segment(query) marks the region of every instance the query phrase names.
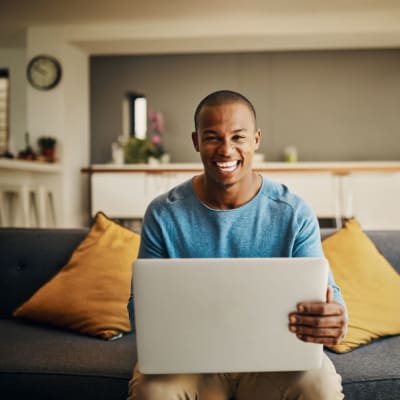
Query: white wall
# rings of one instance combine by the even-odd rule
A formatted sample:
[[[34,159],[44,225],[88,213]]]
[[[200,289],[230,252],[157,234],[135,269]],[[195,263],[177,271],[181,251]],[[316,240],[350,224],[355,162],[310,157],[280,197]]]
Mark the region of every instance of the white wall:
[[[26,93],[27,83],[25,71],[26,59],[25,48],[0,48],[0,69],[7,68],[10,74],[10,151],[14,154],[25,147],[24,134],[26,130]]]
[[[39,91],[28,85],[27,92],[27,126],[32,135],[32,140],[36,141],[39,136],[48,135],[56,137],[58,142],[58,153],[62,171],[57,189],[56,205],[58,212],[59,225],[65,227],[75,227],[87,225],[87,219],[88,209],[86,201],[88,193],[79,169],[89,163],[89,96],[88,55],[83,51],[70,44],[64,36],[64,27],[34,27],[27,30],[27,56],[28,60],[39,54],[48,54],[58,59],[62,66],[62,79],[58,86],[48,91]]]

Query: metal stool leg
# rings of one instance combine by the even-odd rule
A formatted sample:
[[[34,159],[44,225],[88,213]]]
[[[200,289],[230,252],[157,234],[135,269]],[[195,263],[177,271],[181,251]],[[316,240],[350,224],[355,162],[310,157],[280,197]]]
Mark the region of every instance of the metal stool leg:
[[[35,219],[35,224],[34,226],[38,227],[39,225],[39,215],[38,206],[37,195],[35,191],[34,190],[30,190],[29,194],[30,208],[30,215],[29,213],[30,223],[32,227],[32,223],[31,216],[33,215]]]
[[[48,214],[50,215],[53,223],[53,227],[57,225],[56,214],[53,195],[52,191],[48,190],[43,184],[37,187],[36,193],[37,199],[38,219],[38,223],[39,227],[49,227],[49,223]]]
[[[21,207],[20,209],[22,220],[22,226],[25,227],[30,227],[30,196],[30,192],[28,187],[24,185],[24,186],[20,187],[19,191],[19,195],[20,199],[19,199]]]
[[[54,227],[58,226],[57,225],[56,211],[55,209],[54,196],[52,191],[48,191],[48,195],[49,205],[53,221]]]
[[[38,186],[36,192],[37,196],[38,214],[39,218],[38,219],[38,226],[43,228],[47,226],[47,217],[46,212],[47,214],[46,205],[46,195],[47,197],[46,189],[43,185],[39,185],[41,186]]]

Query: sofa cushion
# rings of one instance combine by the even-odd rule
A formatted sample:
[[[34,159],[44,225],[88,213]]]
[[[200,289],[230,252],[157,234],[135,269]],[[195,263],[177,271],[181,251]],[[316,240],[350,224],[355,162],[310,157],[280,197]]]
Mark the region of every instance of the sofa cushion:
[[[5,399],[71,399],[100,400],[125,399],[128,391],[128,384],[137,357],[135,336],[132,332],[115,341],[106,341],[63,329],[55,328],[19,319],[0,319],[0,330],[1,334],[0,347],[1,360],[0,365],[0,378],[1,396]]]
[[[0,318],[9,318],[14,310],[30,297],[42,286],[52,278],[66,264],[74,250],[87,234],[88,229],[46,229],[16,228],[0,228],[0,252],[1,256],[0,269]]]
[[[334,353],[330,351],[325,351],[334,364],[338,373],[342,376],[344,392],[346,396],[346,400],[361,400],[397,399],[400,392],[400,335],[395,337],[381,338],[371,343],[367,346],[363,346],[354,351],[343,354]]]
[[[121,226],[107,218],[104,214],[98,213],[95,221],[87,236],[74,252],[68,263],[48,282],[14,312],[14,317],[21,317],[61,327],[65,327],[83,333],[108,339],[113,338],[124,332],[129,332],[131,328],[128,314],[127,305],[131,290],[132,264],[137,255],[140,238],[137,234]]]
[[[400,276],[377,249],[373,243],[362,230],[360,226],[356,220],[349,220],[343,228],[329,237],[323,240],[323,246],[324,252],[329,262],[336,281],[341,288],[348,310],[349,318],[348,331],[344,340],[339,344],[330,348],[338,352],[346,352],[381,336],[400,334],[400,314],[399,310],[400,298]]]

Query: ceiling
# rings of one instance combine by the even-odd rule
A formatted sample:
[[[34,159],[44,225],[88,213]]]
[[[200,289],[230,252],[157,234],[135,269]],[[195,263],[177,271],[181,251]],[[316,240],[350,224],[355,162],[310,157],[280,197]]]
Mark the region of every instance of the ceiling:
[[[192,0],[63,0],[56,1],[43,0],[0,0],[0,47],[8,47],[23,46],[25,38],[25,31],[28,26],[43,25],[103,23],[133,22],[138,20],[142,21],[158,19],[173,20],[228,17],[234,16],[237,21],[242,17],[279,15],[283,17],[299,14],[313,16],[332,14],[339,15],[359,13],[380,14],[384,13],[388,15],[400,12],[400,2],[396,0],[338,0],[334,1],[320,0],[247,0],[204,0],[200,1]]]

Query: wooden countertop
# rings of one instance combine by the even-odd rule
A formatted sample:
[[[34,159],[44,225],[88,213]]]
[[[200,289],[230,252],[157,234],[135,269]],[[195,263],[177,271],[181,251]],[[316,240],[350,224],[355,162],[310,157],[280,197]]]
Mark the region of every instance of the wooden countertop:
[[[328,172],[341,175],[345,175],[354,172],[400,172],[400,161],[369,161],[365,162],[303,162],[287,163],[281,162],[266,162],[253,165],[254,171],[276,173],[281,172],[285,173],[290,172]],[[138,172],[159,174],[158,173],[200,172],[204,169],[201,163],[170,163],[168,164],[125,164],[121,165],[111,164],[94,164],[88,167],[81,168],[81,172],[90,174],[99,173],[127,173]]]

